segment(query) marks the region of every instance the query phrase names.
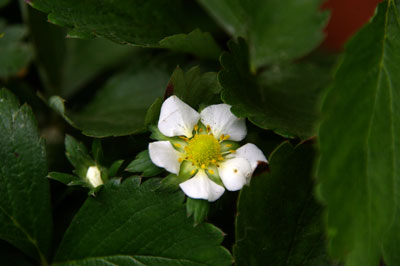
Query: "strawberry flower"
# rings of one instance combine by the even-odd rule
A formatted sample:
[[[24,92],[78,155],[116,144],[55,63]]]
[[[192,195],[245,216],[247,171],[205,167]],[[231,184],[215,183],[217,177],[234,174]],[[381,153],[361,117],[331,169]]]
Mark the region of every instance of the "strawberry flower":
[[[211,202],[216,200],[224,193],[225,189],[232,191],[240,190],[245,184],[249,184],[251,177],[259,162],[267,162],[266,156],[253,144],[249,143],[241,147],[238,142],[244,139],[247,133],[245,119],[237,118],[230,110],[230,106],[226,104],[220,104],[208,106],[199,113],[175,96],[171,96],[162,104],[158,125],[157,134],[153,134],[159,141],[149,143],[149,154],[153,163],[182,178],[183,182],[179,186],[188,197],[196,199],[204,199]]]

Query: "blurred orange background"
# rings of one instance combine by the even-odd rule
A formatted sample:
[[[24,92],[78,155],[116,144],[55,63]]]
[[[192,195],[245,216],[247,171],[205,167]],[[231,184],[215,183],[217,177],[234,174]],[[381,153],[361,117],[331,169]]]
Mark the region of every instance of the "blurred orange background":
[[[322,45],[322,47],[331,51],[341,51],[347,39],[359,30],[373,15],[377,4],[382,0],[327,0],[321,8],[331,10],[331,17],[326,29],[325,27],[326,38]]]

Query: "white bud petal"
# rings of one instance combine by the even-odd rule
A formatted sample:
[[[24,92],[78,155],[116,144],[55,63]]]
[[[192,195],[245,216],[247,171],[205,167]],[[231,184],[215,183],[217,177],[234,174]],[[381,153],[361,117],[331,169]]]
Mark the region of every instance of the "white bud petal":
[[[98,167],[96,166],[90,166],[87,171],[86,178],[87,178],[89,182],[94,188],[99,186],[103,184],[103,182],[101,178],[101,173]]]

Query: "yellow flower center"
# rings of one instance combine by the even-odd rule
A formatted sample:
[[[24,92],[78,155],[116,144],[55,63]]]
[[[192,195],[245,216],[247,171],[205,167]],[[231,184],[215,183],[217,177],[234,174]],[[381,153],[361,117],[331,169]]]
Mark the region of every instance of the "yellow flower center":
[[[196,134],[193,138],[188,141],[188,145],[185,148],[186,153],[188,160],[189,160],[198,167],[205,168],[209,166],[209,164],[214,163],[218,160],[222,158],[221,148],[218,140],[212,135],[208,135]]]

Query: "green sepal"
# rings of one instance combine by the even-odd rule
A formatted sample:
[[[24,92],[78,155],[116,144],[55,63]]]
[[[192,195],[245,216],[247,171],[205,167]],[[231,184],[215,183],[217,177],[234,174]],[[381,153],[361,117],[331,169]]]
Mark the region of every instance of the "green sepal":
[[[55,172],[50,172],[47,177],[51,179],[55,180],[64,184],[68,186],[81,186],[87,188],[92,188],[92,187],[85,177],[85,179],[83,179],[77,176],[65,173]]]
[[[196,134],[201,135],[208,134],[206,130],[207,130],[206,125],[204,125],[199,119],[199,122],[197,123],[198,129],[198,133]]]
[[[159,116],[161,108],[163,101],[163,99],[159,97],[160,98],[157,98],[149,108],[146,113],[145,120],[144,122],[145,126],[148,126],[152,124],[156,124],[158,121]]]
[[[88,181],[80,180],[82,179],[78,179],[73,181],[72,181],[68,184],[66,185],[71,186],[80,186],[86,188],[92,188],[92,186],[90,185]]]
[[[240,144],[238,142],[227,140],[223,141],[222,141],[220,145],[221,145],[221,152],[226,152],[230,150],[235,150],[239,148],[240,146]],[[231,146],[229,147],[225,145],[230,144]]]
[[[96,165],[99,169],[101,174],[101,178],[103,182],[104,185],[107,181],[108,183],[109,177],[109,169],[106,167],[102,166],[98,164]]]
[[[124,161],[125,160],[118,160],[114,162],[113,162],[109,169],[108,170],[108,176],[109,178],[113,178],[117,175],[118,171],[122,165]]]
[[[100,185],[94,188],[91,188],[88,193],[89,196],[91,196],[95,197],[96,195],[104,185]]]
[[[92,146],[92,154],[94,158],[94,159],[97,163],[102,164],[104,161],[104,155],[101,143],[101,140],[96,138],[97,139],[93,139]]]
[[[209,165],[207,171],[206,169],[205,171],[209,179],[216,183],[217,184],[224,187],[223,183],[219,175],[218,167],[214,165]],[[211,174],[208,170],[212,170],[213,172],[213,174]]]
[[[75,168],[74,173],[78,175],[78,176],[82,178],[86,178],[87,169],[91,166],[92,166],[96,165],[95,161],[90,157],[86,148],[84,144],[78,141],[70,135],[66,135],[65,140],[66,157],[74,167]]]
[[[142,176],[146,177],[150,177],[155,176],[161,173],[164,169],[160,168],[153,164],[150,158],[148,150],[143,150],[145,151],[140,152],[133,161],[129,164],[125,170],[125,171],[137,173],[141,173]]]
[[[185,181],[192,177],[193,176],[197,173],[197,167],[190,162],[191,161],[184,160],[181,164],[179,172],[179,175],[178,175],[181,179]],[[191,173],[194,171],[195,171],[193,174]]]
[[[77,177],[73,178],[73,175],[61,173],[50,173],[48,177],[61,182],[69,186],[81,186],[90,189],[89,194],[92,195],[96,192],[98,187],[94,188],[89,181],[86,176],[89,167],[96,166],[99,170],[101,174],[101,179],[104,185],[109,179],[109,174],[110,170],[115,171],[114,169],[109,169],[101,165],[99,161],[103,161],[104,157],[102,149],[100,140],[95,139],[92,144],[92,155],[96,158],[95,160],[90,156],[88,151],[83,143],[77,141],[76,139],[69,135],[66,135],[65,140],[66,155],[68,159],[74,167],[73,173],[77,175]]]
[[[164,141],[170,141],[174,148],[181,152],[185,151],[184,150],[184,148],[187,144],[188,143],[184,140],[178,137],[168,137],[162,134],[156,125],[149,125],[149,129],[152,134],[151,134],[150,138],[155,140]],[[179,144],[180,146],[179,148],[173,144]]]
[[[162,178],[160,182],[158,188],[157,186],[156,191],[163,192],[171,192],[171,193],[176,191],[179,190],[179,184],[185,181],[180,177],[174,174],[170,174],[164,178]]]
[[[207,200],[199,199],[195,199],[187,197],[186,205],[186,209],[188,217],[189,217],[193,215],[194,222],[194,226],[196,226],[203,222],[207,216],[209,211],[209,203]]]
[[[110,180],[107,184],[107,186],[111,187],[115,187],[116,188],[120,186],[122,181],[122,178],[112,178],[114,179],[110,179]],[[139,183],[140,185],[141,179],[140,177],[130,176],[132,177],[127,177],[130,178],[134,178],[138,180]]]
[[[50,172],[47,177],[54,180],[58,181],[66,185],[70,185],[76,183],[74,182],[79,181],[82,180],[78,177],[74,175],[64,173],[56,172]]]
[[[170,138],[162,134],[156,125],[152,124],[148,126],[149,130],[151,133],[150,138],[154,140],[164,141],[169,140],[170,140]]]

